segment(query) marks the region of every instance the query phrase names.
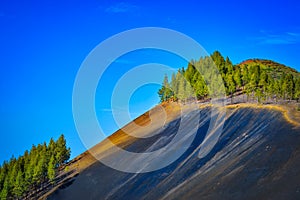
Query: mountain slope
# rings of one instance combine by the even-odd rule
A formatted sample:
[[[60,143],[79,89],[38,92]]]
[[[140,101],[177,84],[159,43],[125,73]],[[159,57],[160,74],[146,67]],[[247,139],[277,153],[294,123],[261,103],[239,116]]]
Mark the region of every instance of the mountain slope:
[[[211,110],[211,106],[201,106],[200,113],[188,109],[184,116],[189,118],[188,124],[183,124],[187,131],[192,124],[200,124],[193,142],[182,156],[170,165],[157,171],[137,174],[121,172],[108,167],[98,161],[86,152],[74,160],[69,167],[72,173],[63,183],[48,194],[48,199],[300,199],[300,148],[299,144],[300,138],[300,128],[286,119],[288,118],[280,110],[269,107],[241,106],[228,106],[222,134],[217,143],[209,154],[199,160],[199,147],[203,140],[209,126]],[[164,128],[155,136],[145,139],[138,139],[127,135],[120,130],[109,138],[116,144],[129,151],[142,152],[160,148],[169,143],[176,133],[180,120],[179,104],[174,103],[168,104],[164,103],[163,107],[168,117]],[[107,141],[103,141],[90,150],[102,157],[117,158],[119,153],[107,148]],[[141,125],[149,125],[150,121],[147,113],[134,120]],[[154,120],[161,115],[161,109],[156,108],[150,113]],[[143,135],[152,134],[154,129],[144,129]],[[121,163],[123,159],[117,161]],[[157,143],[158,139],[162,142]]]

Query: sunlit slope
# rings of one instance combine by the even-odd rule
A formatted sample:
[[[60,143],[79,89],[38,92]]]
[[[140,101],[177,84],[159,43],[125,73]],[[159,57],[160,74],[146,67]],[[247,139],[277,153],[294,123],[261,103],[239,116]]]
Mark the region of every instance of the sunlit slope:
[[[228,108],[223,132],[216,145],[208,155],[203,158],[198,158],[199,146],[202,142],[209,126],[211,109],[208,105],[200,109],[200,116],[194,111],[188,111],[185,116],[190,118],[186,129],[196,123],[200,125],[196,132],[196,137],[185,153],[171,165],[157,171],[139,174],[121,172],[110,168],[97,161],[87,152],[78,157],[69,167],[74,170],[73,174],[80,173],[72,177],[50,195],[47,199],[186,199],[300,199],[300,128],[294,123],[287,119],[288,116],[278,109],[250,106],[232,106]],[[136,152],[142,152],[160,148],[171,141],[180,123],[180,114],[178,106],[165,104],[167,117],[166,123],[160,133],[150,138],[137,139],[126,134],[121,130],[112,135],[110,139],[119,146],[129,151]],[[101,157],[112,157],[117,156],[119,152],[111,152],[105,140],[94,147],[91,151]],[[155,124],[160,123],[155,119],[158,117],[162,118],[160,108],[155,108],[151,115],[153,126],[143,130],[143,134],[150,134],[159,130]],[[135,121],[142,126],[151,123],[146,113]],[[140,134],[138,128],[129,124],[127,129]]]

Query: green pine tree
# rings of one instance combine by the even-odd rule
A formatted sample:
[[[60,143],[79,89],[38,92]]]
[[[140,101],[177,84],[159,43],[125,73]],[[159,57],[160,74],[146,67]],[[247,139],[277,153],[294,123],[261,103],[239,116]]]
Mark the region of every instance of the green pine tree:
[[[7,200],[9,196],[9,189],[10,191],[9,187],[10,189],[8,178],[6,178],[4,182],[3,187],[0,189],[2,189],[0,193],[0,199],[3,200]]]
[[[66,145],[66,141],[64,135],[62,134],[58,139],[56,143],[56,159],[58,163],[58,166],[61,166],[69,160],[70,156],[70,148],[67,148]]]
[[[285,77],[286,93],[288,99],[289,97],[290,101],[293,97],[294,91],[294,79],[292,74],[289,74],[286,76]]]
[[[274,93],[276,96],[276,102],[282,97],[281,94],[281,89],[280,84],[278,80],[274,81],[274,87],[273,85]]]
[[[262,71],[261,76],[260,74],[259,84],[258,85],[263,88],[266,88],[267,87],[267,83],[268,79],[267,81],[267,75],[265,71]]]
[[[245,85],[248,84],[250,80],[248,69],[247,65],[245,65],[242,69],[242,82],[243,86],[247,86]]]
[[[234,80],[232,75],[230,73],[227,77],[228,93],[229,94],[230,94],[231,99],[231,103],[233,100],[233,94],[235,93],[236,89],[236,84]]]
[[[56,173],[56,169],[55,166],[56,168],[55,158],[53,154],[51,157],[47,168],[47,172],[48,178],[53,185]]]
[[[226,71],[225,73],[229,74],[233,74],[233,65],[229,58],[230,57],[226,57],[225,65]]]
[[[19,170],[17,175],[16,180],[14,184],[13,191],[14,195],[18,198],[21,198],[24,192],[26,191],[24,178],[21,170]]]
[[[300,100],[300,78],[299,76],[295,83],[295,88],[294,97],[297,101],[298,103]]]
[[[256,88],[255,93],[255,95],[257,98],[258,103],[262,103],[263,98],[263,94],[260,88]]]
[[[46,164],[46,158],[42,155],[38,157],[40,158],[39,159],[37,164],[34,168],[33,175],[33,182],[38,183],[36,184],[40,184],[43,183],[44,179]]]
[[[178,99],[182,102],[184,102],[186,98],[186,94],[185,90],[186,86],[185,78],[182,76],[180,76],[180,78],[178,86],[178,95],[177,93]]]
[[[239,88],[242,86],[242,78],[241,71],[240,67],[236,67],[238,68],[235,70],[234,76],[234,80],[238,89]]]

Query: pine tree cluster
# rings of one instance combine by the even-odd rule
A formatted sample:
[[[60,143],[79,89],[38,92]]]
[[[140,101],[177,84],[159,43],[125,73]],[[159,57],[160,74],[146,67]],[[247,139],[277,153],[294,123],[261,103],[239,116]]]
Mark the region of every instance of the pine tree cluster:
[[[65,139],[64,135],[61,135],[56,142],[52,138],[47,146],[46,142],[37,146],[33,145],[30,151],[25,151],[25,153],[17,158],[12,157],[9,162],[4,161],[4,162],[0,168],[0,199],[18,199],[26,197],[30,192],[40,189],[46,184],[53,184],[57,173],[59,168],[63,166],[70,158],[70,148],[67,148]]]
[[[220,52],[216,51],[209,57],[203,57],[196,61],[189,62],[187,69],[181,68],[176,74],[172,74],[172,78],[170,83],[166,74],[161,88],[158,92],[161,102],[168,101],[176,101],[185,102],[194,97],[199,100],[214,98],[222,95],[221,85],[224,85],[224,93],[232,98],[237,92],[247,95],[247,100],[254,98],[260,103],[266,101],[293,100],[300,101],[300,74],[294,70],[272,61],[262,60],[258,60],[245,64],[233,65],[229,58],[224,59]],[[212,67],[214,65],[217,67]]]

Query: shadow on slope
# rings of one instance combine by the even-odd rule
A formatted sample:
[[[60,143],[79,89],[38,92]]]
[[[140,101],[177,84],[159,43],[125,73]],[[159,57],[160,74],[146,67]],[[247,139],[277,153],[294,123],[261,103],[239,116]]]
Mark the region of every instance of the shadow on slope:
[[[62,186],[50,195],[47,199],[169,199],[300,199],[300,193],[300,145],[300,129],[287,122],[281,112],[269,109],[241,108],[228,110],[228,115],[224,125],[223,132],[217,144],[208,155],[201,159],[198,158],[199,146],[203,140],[209,125],[210,107],[200,109],[200,119],[189,112],[191,118],[187,126],[197,123],[201,123],[192,144],[182,156],[169,166],[153,172],[138,174],[120,172],[110,168],[95,160],[82,169],[77,177],[72,180],[72,184]],[[151,151],[159,148],[169,143],[178,129],[180,118],[175,114],[169,121],[161,133],[153,137],[145,139],[138,139],[119,134],[123,137],[118,140],[118,134],[113,135],[116,144],[129,151],[138,152]],[[105,146],[105,141],[97,147],[99,151],[110,151],[100,146]],[[115,156],[115,154],[103,153],[107,156]]]

